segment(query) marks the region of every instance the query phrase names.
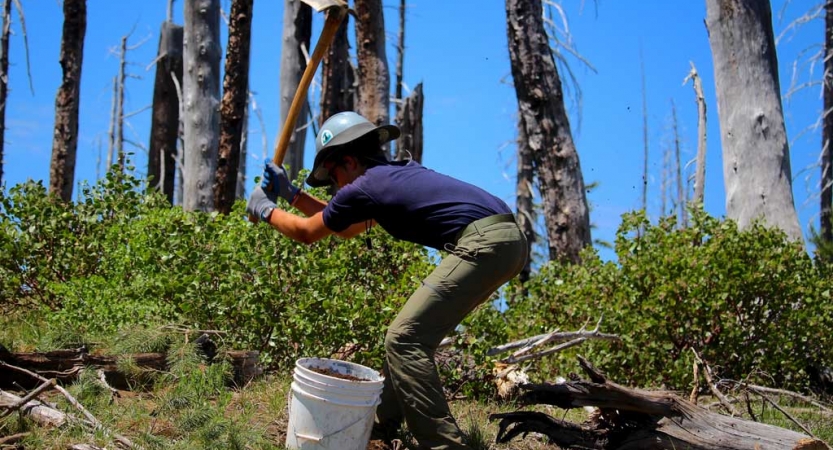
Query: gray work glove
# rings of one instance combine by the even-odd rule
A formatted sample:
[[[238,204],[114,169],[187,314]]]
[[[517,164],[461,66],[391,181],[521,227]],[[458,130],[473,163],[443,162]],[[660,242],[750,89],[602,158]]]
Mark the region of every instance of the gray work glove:
[[[252,192],[247,203],[246,210],[250,218],[253,217],[260,221],[268,221],[273,209],[277,208],[276,207],[277,196],[265,192],[261,187],[257,187]]]
[[[284,167],[276,165],[273,161],[268,161],[265,165],[261,186],[265,192],[282,198],[291,204],[300,191],[300,189],[292,184]]]

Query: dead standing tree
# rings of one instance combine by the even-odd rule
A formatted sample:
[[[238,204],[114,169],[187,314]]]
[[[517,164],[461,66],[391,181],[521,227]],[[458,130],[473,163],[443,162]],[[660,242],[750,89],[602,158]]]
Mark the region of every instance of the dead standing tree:
[[[400,29],[397,47],[396,81],[395,92],[395,103],[396,107],[395,120],[402,133],[395,146],[396,151],[395,160],[411,159],[421,164],[423,155],[423,107],[424,103],[423,84],[419,83],[407,98],[403,98],[404,79],[403,81],[405,45],[406,0],[400,0],[399,19]]]
[[[153,95],[153,104],[147,175],[149,181],[166,196],[169,202],[173,204],[176,173],[177,140],[179,136],[180,108],[176,85],[182,83],[183,73],[183,27],[175,24],[169,18],[161,25]]]
[[[389,103],[390,91],[390,76],[385,47],[385,30],[383,9],[381,0],[355,0],[356,17],[356,37],[358,68],[358,93],[357,112],[373,123],[377,125],[390,123]]]
[[[307,65],[306,58],[310,44],[312,29],[312,10],[310,6],[299,0],[285,0],[284,5],[280,74],[280,122],[283,127]],[[304,146],[306,138],[306,127],[301,125],[306,121],[309,113],[309,105],[306,99],[294,125],[295,129],[290,138],[285,159],[290,168],[289,175],[293,180],[303,167],[304,151]],[[345,26],[346,20],[341,26]]]
[[[2,185],[3,179],[3,161],[5,141],[5,126],[6,108],[8,93],[9,71],[9,40],[11,32],[11,12],[12,2],[14,2],[20,21],[23,34],[23,38],[26,54],[27,73],[29,74],[29,84],[31,92],[34,96],[34,91],[31,78],[31,72],[29,69],[28,42],[24,16],[22,6],[19,0],[4,0],[3,4],[2,35],[0,35],[0,185]]]
[[[395,114],[398,117],[403,106],[404,68],[405,40],[406,10],[406,0],[400,0],[399,13],[399,30],[397,48],[397,56],[395,74],[396,78],[395,85]]]
[[[803,242],[803,237],[796,213],[792,191],[792,174],[780,92],[780,84],[769,0],[707,0],[707,28],[713,56],[716,88],[723,154],[727,217],[736,220],[741,228],[749,227],[756,219],[763,219],[769,226],[781,228],[791,240]]]
[[[355,72],[350,63],[348,31],[350,17],[348,14],[342,22],[322,64],[322,89],[319,108],[320,110],[318,124],[322,124],[328,118],[334,114],[345,111],[352,111],[354,107],[354,90]]]
[[[397,153],[396,160],[403,160],[409,158],[419,163],[422,163],[423,151],[423,111],[424,99],[422,83],[419,83],[408,97],[402,100],[402,104],[396,116],[396,122],[401,131],[401,135],[397,142],[396,149]]]
[[[530,279],[533,251],[533,247],[537,239],[535,229],[538,213],[534,204],[534,194],[535,184],[532,154],[522,120],[519,116],[517,144],[518,148],[517,154],[516,201],[518,226],[527,239],[528,252],[530,256],[527,260],[524,267],[519,275],[519,280],[523,285]]]
[[[228,40],[222,102],[220,106],[220,139],[214,190],[215,209],[227,215],[234,204],[237,187],[237,179],[248,94],[251,29],[253,0],[234,0],[232,3],[229,24]]]
[[[690,79],[692,83],[695,94],[695,98],[698,109],[698,143],[696,160],[695,177],[694,196],[693,200],[694,204],[702,208],[704,199],[705,165],[707,135],[706,132],[706,105],[701,80],[693,62],[691,62],[691,70],[689,74],[683,81],[684,85]]]
[[[9,37],[11,29],[11,10],[12,0],[4,0],[3,8],[2,31],[2,36],[0,36],[0,186],[2,186],[3,176],[3,163],[4,147],[6,104],[8,89],[8,74],[9,60],[8,56],[9,48]]]
[[[55,106],[55,117],[52,154],[50,168],[50,192],[66,202],[71,200],[73,189],[78,137],[78,118],[80,99],[80,86],[84,41],[86,29],[86,0],[64,0],[63,5],[64,20],[63,27],[60,60],[63,73],[62,82],[57,92]]]
[[[568,117],[565,108],[561,81],[550,50],[542,16],[542,5],[540,0],[506,0],[508,45],[513,79],[519,108],[520,124],[524,131],[537,175],[544,205],[545,220],[549,241],[549,256],[551,260],[579,261],[579,252],[591,243],[589,212],[578,154],[573,141]]]
[[[820,224],[820,238],[827,243],[833,243],[833,150],[831,146],[833,142],[833,2],[825,1],[824,53],[823,94],[822,139],[821,167]]]
[[[187,211],[198,211],[208,212],[214,208],[213,188],[216,170],[219,139],[219,81],[221,53],[219,39],[220,0],[186,0],[184,11],[184,78],[182,87],[184,100],[184,151],[183,208]]]

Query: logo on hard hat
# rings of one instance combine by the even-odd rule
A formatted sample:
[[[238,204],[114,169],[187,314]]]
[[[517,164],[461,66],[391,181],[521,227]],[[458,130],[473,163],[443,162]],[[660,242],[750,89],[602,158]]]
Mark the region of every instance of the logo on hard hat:
[[[333,133],[329,130],[323,130],[321,134],[321,137],[322,145],[326,145],[333,137]]]

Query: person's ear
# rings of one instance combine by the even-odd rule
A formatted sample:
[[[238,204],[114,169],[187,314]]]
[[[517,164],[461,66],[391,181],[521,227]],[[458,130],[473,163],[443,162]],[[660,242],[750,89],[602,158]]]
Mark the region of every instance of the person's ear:
[[[357,168],[359,164],[358,159],[352,155],[348,155],[343,158],[343,163],[348,170],[353,170]]]

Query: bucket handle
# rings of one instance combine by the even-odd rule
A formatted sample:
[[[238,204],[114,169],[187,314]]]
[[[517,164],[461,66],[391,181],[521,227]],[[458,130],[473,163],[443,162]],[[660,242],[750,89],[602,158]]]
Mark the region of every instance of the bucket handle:
[[[365,421],[367,417],[374,413],[374,409],[371,409],[366,416],[362,417],[338,430],[332,432],[328,434],[321,436],[315,436],[294,432],[295,436],[298,438],[309,440],[316,442],[320,442],[321,440],[325,439],[342,432],[361,422]]]

